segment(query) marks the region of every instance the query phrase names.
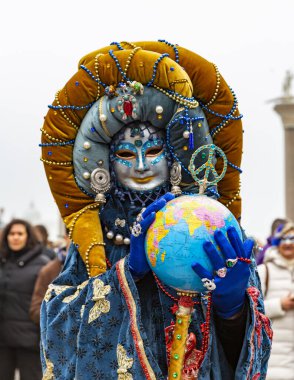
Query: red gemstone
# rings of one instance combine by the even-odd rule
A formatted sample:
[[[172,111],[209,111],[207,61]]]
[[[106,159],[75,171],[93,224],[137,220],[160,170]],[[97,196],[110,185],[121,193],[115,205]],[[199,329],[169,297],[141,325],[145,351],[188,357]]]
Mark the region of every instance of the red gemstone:
[[[132,114],[133,106],[131,102],[131,101],[128,100],[124,102],[123,109],[125,113],[127,116],[131,116]]]

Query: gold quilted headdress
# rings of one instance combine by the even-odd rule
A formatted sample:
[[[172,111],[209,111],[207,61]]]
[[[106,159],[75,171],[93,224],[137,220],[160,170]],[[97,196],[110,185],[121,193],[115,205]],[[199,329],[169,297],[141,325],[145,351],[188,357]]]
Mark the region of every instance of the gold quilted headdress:
[[[201,108],[206,117],[214,144],[222,149],[227,157],[229,166],[225,176],[219,184],[218,188],[220,195],[219,201],[228,207],[239,220],[241,213],[241,202],[239,185],[240,167],[242,152],[242,127],[235,94],[228,86],[220,74],[216,66],[198,55],[177,45],[173,45],[164,41],[153,42],[115,43],[87,55],[80,60],[78,71],[69,80],[61,90],[56,93],[55,99],[46,116],[42,130],[42,159],[51,190],[72,239],[77,246],[91,276],[103,273],[106,269],[105,255],[102,231],[97,208],[99,204],[80,187],[75,175],[73,159],[74,144],[81,124],[87,112],[105,93],[105,89],[111,85],[115,86],[128,80],[139,82],[145,86],[156,90],[182,107],[193,109]],[[218,162],[215,170],[220,171]]]

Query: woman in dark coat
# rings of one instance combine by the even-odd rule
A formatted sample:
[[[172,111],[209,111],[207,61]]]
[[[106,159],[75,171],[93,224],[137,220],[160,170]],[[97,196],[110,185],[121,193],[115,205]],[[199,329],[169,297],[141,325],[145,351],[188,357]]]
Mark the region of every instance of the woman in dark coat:
[[[19,368],[21,380],[40,380],[42,376],[41,371],[39,348],[39,327],[34,324],[30,319],[29,314],[29,308],[36,278],[41,267],[50,260],[42,253],[42,247],[38,242],[29,223],[23,220],[15,219],[10,222],[4,229],[0,245],[0,379],[13,380],[15,369]]]

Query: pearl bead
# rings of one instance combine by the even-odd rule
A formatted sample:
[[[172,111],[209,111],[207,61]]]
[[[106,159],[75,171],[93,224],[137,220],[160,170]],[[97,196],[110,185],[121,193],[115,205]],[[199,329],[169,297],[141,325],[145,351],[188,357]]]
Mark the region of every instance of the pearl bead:
[[[128,238],[124,238],[123,242],[124,242],[125,245],[129,245],[130,243],[130,239]]]
[[[88,172],[84,172],[83,174],[83,178],[88,179],[90,178],[90,173]]]
[[[115,241],[119,243],[123,241],[123,236],[121,234],[117,234],[115,237]]]
[[[156,108],[156,112],[157,114],[161,114],[163,111],[163,107],[161,105],[157,105]]]
[[[108,239],[112,239],[114,236],[114,235],[113,231],[108,231],[106,235]]]
[[[186,140],[187,139],[189,138],[189,134],[190,134],[188,130],[186,130],[183,132],[183,136]]]
[[[107,120],[107,116],[104,114],[100,114],[100,118],[99,116],[100,121],[102,121],[102,122]]]
[[[86,141],[85,141],[83,145],[84,149],[90,149],[91,145],[90,142]]]

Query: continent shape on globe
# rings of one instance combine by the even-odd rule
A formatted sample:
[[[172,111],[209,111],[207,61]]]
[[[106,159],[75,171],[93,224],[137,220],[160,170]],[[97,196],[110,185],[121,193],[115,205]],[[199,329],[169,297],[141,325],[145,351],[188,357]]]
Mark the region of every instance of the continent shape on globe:
[[[147,259],[151,268],[157,276],[164,284],[172,287],[180,291],[193,292],[202,292],[206,291],[200,278],[196,274],[191,267],[192,263],[198,262],[210,272],[213,273],[213,267],[203,248],[204,241],[211,241],[219,251],[213,236],[214,232],[218,229],[225,233],[230,226],[234,226],[242,238],[241,228],[231,212],[223,205],[219,202],[204,195],[196,195],[191,196],[185,195],[174,199],[167,203],[165,207],[156,213],[156,218],[152,225],[148,229],[145,242]]]

